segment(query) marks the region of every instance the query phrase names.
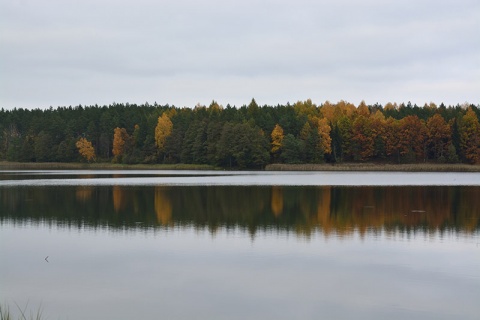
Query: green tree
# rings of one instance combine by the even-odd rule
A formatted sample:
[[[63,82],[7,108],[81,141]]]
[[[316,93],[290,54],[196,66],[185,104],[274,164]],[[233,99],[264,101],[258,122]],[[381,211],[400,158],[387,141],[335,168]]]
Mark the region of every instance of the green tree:
[[[352,159],[353,155],[351,143],[352,141],[352,130],[353,122],[351,118],[347,116],[341,116],[338,120],[336,125],[338,129],[337,134],[338,141],[337,146],[341,146],[338,151],[340,162]]]
[[[52,143],[52,137],[46,132],[42,130],[34,139],[34,150],[35,158],[37,162],[49,162],[54,160],[55,151],[56,151]]]
[[[216,153],[216,160],[218,165],[231,168],[235,166],[233,153],[231,148],[232,142],[235,138],[234,125],[232,122],[227,122],[223,124],[221,135],[219,140],[217,144]]]
[[[248,123],[235,124],[229,123],[225,123],[220,140],[218,148],[218,158],[220,163],[226,164],[231,167],[244,168],[262,168],[269,162],[268,141],[261,129]]]
[[[304,150],[304,145],[302,140],[296,138],[291,134],[287,134],[284,139],[282,151],[281,158],[284,163],[292,164],[301,163],[302,154]]]
[[[307,120],[300,133],[300,138],[302,143],[300,145],[302,150],[301,151],[302,161],[308,163],[320,163],[324,162],[324,155],[321,150],[319,150],[318,146],[320,142],[320,138],[318,134],[318,130],[314,130]]]
[[[465,114],[461,119],[461,122],[459,127],[460,141],[461,153],[464,159],[469,163],[474,164],[480,162],[480,126],[479,121],[476,114],[472,108],[468,108]]]
[[[62,162],[71,162],[76,160],[76,156],[78,156],[76,153],[76,143],[75,139],[71,136],[67,136],[58,146],[56,154],[56,160]]]

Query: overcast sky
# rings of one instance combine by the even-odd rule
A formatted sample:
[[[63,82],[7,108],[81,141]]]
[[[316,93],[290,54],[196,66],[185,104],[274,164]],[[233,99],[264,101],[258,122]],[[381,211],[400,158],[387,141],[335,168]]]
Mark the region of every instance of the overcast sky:
[[[394,102],[461,104],[465,102],[480,104],[480,0],[415,0],[411,1],[365,0],[331,0],[327,1],[289,0],[253,1],[203,0],[133,0],[0,0],[0,108],[39,108],[75,105],[109,104],[115,102],[172,104],[178,107],[192,107],[199,103],[207,105],[212,101],[239,106],[246,104],[253,98],[261,105],[276,105],[310,98],[316,103],[344,100],[357,104],[364,99],[368,104]]]

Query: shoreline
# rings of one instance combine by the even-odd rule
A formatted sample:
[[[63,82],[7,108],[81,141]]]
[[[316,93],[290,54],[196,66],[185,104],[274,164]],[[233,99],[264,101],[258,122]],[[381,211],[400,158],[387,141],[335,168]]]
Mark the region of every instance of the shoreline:
[[[480,165],[460,164],[449,164],[427,163],[405,164],[389,164],[367,163],[341,163],[337,164],[271,164],[266,166],[265,171],[379,171],[402,172],[480,172]]]
[[[414,172],[480,172],[480,165],[460,164],[416,163],[418,164],[389,164],[367,163],[338,163],[336,164],[270,164],[265,167],[264,171],[381,171]],[[228,169],[207,165],[183,164],[125,164],[103,163],[38,163],[0,162],[0,170],[226,170]]]
[[[126,164],[104,163],[64,163],[48,162],[44,163],[28,162],[0,162],[0,170],[221,170],[217,167],[206,165],[184,164]]]

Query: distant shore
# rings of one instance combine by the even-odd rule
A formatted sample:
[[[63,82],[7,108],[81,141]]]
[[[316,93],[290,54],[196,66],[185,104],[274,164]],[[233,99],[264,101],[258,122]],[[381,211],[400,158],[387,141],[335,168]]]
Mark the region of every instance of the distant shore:
[[[270,164],[266,166],[265,171],[388,171],[411,172],[480,172],[480,165],[423,163],[413,164],[390,164],[368,163],[342,163],[330,164]],[[126,164],[102,163],[43,163],[29,162],[25,163],[13,162],[0,162],[0,170],[225,170],[225,168],[221,168],[208,165],[182,164],[134,164],[130,165]]]

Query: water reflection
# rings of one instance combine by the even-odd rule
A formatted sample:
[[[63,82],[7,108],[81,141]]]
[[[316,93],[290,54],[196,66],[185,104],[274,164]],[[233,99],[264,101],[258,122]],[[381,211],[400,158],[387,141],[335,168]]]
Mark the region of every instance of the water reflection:
[[[82,187],[78,187],[76,190],[76,197],[77,201],[81,202],[85,202],[90,200],[93,192],[94,188],[89,186],[84,186]]]
[[[198,228],[207,228],[214,233],[220,228],[243,228],[254,234],[261,229],[272,229],[290,231],[307,236],[315,232],[326,234],[347,235],[357,231],[361,234],[380,231],[393,232],[400,231],[404,232],[417,231],[426,232],[451,230],[457,232],[471,233],[480,230],[480,186],[444,187],[333,187],[327,186],[309,187],[255,186],[174,186],[149,187],[101,186],[55,187],[40,188],[16,187],[0,189],[0,221],[45,222],[74,226],[126,228],[148,228],[194,226]]]
[[[163,187],[155,187],[155,211],[157,218],[157,223],[163,225],[173,225],[172,216],[172,205],[169,198],[166,193],[167,188]]]

